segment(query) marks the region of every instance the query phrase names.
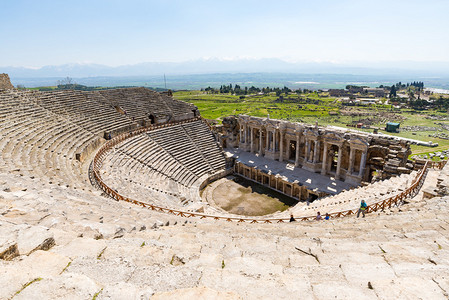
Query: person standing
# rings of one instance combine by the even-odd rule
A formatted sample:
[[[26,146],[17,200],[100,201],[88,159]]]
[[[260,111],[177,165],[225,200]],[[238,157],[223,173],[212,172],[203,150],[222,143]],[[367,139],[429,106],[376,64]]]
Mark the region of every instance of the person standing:
[[[292,213],[290,216],[290,218],[289,222],[295,222],[296,221]]]
[[[357,219],[359,216],[361,212],[363,216],[364,219],[365,217],[365,210],[367,209],[367,205],[365,201],[366,200],[362,200],[360,206],[360,207],[357,214]]]

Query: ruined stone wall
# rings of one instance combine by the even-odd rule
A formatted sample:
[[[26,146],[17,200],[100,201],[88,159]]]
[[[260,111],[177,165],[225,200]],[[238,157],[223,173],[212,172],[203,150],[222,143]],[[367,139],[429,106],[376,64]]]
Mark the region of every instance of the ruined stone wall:
[[[213,127],[215,132],[218,137],[220,143],[224,148],[229,147],[238,147],[239,139],[238,141],[239,131],[239,126],[237,118],[233,116],[223,118],[222,125],[217,125]]]
[[[367,165],[370,166],[370,171],[377,171],[378,175],[373,179],[385,179],[402,174],[409,174],[415,167],[413,161],[409,160],[408,158],[411,153],[410,144],[409,142],[403,140],[399,140],[392,137],[387,137],[372,135],[370,135],[371,139],[370,142],[370,146],[368,150],[368,158]]]
[[[10,81],[8,74],[2,73],[4,74],[0,74],[0,90],[12,89],[14,88]]]
[[[437,187],[438,195],[441,196],[445,196],[449,195],[449,163],[446,163],[446,164],[442,170],[441,171],[437,179]]]

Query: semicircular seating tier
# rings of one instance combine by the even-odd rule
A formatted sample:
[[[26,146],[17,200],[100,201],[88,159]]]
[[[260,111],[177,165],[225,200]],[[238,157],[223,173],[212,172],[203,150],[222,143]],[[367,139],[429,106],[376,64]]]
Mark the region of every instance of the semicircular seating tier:
[[[212,176],[223,172],[226,167],[226,160],[207,124],[200,120],[194,121],[148,131],[128,139],[112,148],[108,153],[101,170],[103,182],[123,195],[153,204],[172,207],[178,207],[201,202],[199,191],[202,183]]]
[[[175,121],[193,118],[197,115],[197,108],[190,104],[176,100],[145,88],[127,88],[125,89],[87,92],[70,90],[60,91],[22,91],[13,89],[0,92],[0,168],[7,171],[44,178],[49,182],[65,186],[80,188],[91,187],[88,178],[89,157],[106,139],[150,123],[163,122],[167,120]]]

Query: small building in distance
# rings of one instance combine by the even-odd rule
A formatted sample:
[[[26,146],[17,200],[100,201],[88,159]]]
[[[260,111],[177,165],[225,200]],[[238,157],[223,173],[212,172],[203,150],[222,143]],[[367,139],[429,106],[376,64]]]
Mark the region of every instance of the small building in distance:
[[[391,122],[387,122],[385,130],[388,132],[397,133],[399,132],[400,123]]]
[[[348,90],[342,89],[330,89],[328,90],[329,96],[334,97],[347,97],[351,96],[351,94]]]
[[[365,88],[364,87],[363,92],[367,94],[372,95],[375,97],[385,97],[385,90],[382,88]]]
[[[358,98],[354,101],[362,105],[366,105],[375,104],[379,102],[379,99],[375,98]]]

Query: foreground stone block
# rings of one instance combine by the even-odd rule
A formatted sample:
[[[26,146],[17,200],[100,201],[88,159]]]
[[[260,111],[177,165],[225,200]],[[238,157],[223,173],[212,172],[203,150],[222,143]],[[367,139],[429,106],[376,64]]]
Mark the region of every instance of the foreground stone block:
[[[38,278],[50,278],[59,275],[67,266],[70,261],[68,258],[48,251],[37,250],[30,255],[25,257],[21,260],[16,260],[9,262],[0,263],[0,299],[9,299],[17,292],[22,289],[25,285]],[[31,297],[27,299],[40,299],[36,297]],[[51,298],[40,298],[43,299],[52,299]],[[34,281],[33,285],[37,283]],[[22,295],[23,290],[20,294]]]
[[[77,238],[73,240],[68,244],[54,249],[53,251],[65,256],[70,257],[72,260],[78,257],[97,258],[100,254],[106,247],[106,242],[103,240],[97,240],[89,238]]]
[[[435,300],[442,299],[440,300],[447,299],[447,294],[432,280],[428,280],[420,278],[414,277],[405,277],[392,280],[383,280],[373,281],[372,285],[378,297],[382,299],[398,299],[405,298],[412,299],[411,295],[415,295],[416,299],[433,299]]]
[[[32,284],[23,290],[20,294],[15,297],[15,299],[92,299],[96,293],[100,292],[102,287],[97,284],[94,280],[84,275],[67,273],[60,276],[41,280]]]
[[[238,299],[242,299],[238,294],[231,292],[222,291],[218,291],[211,289],[207,287],[195,287],[197,288],[180,289],[172,291],[162,293],[158,293],[151,297],[152,300],[167,300],[190,299],[206,299],[213,300],[217,299],[224,300]]]
[[[97,300],[105,299],[149,299],[154,293],[151,287],[141,290],[131,283],[120,282],[115,284],[105,286],[102,291],[98,295]]]
[[[30,226],[20,230],[17,237],[19,252],[22,255],[28,255],[37,250],[47,250],[51,248],[55,245],[55,241],[52,233],[47,228],[39,226]]]

